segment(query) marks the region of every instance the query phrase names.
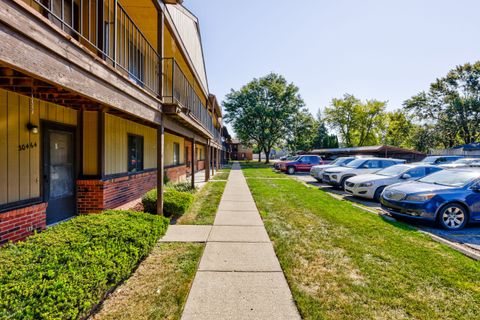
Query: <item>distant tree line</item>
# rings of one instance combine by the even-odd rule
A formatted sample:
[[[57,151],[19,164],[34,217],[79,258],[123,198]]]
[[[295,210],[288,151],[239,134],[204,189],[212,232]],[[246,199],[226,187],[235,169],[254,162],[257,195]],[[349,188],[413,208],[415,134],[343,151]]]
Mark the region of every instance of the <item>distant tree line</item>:
[[[237,91],[233,90],[226,97],[224,104],[227,123],[231,123],[239,140],[265,154],[268,162],[270,153],[273,148],[286,148],[292,153],[322,148],[351,147],[385,144],[427,152],[434,148],[446,148],[478,141],[480,137],[480,62],[455,67],[445,76],[432,83],[428,92],[422,92],[405,101],[402,108],[392,111],[386,111],[387,102],[374,99],[363,101],[350,94],[332,100],[329,106],[325,108],[323,114],[319,111],[315,118],[307,109],[296,85],[287,82],[283,76],[273,73],[259,79],[255,79]]]
[[[421,92],[404,102],[403,108],[390,112],[385,112],[386,102],[372,100],[363,102],[350,95],[346,95],[340,99],[333,99],[329,107],[325,109],[325,122],[338,133],[344,146],[359,146],[384,144],[414,149],[426,152],[434,148],[450,148],[456,145],[476,142],[480,137],[480,62],[456,67],[445,76],[432,83],[428,92]]]

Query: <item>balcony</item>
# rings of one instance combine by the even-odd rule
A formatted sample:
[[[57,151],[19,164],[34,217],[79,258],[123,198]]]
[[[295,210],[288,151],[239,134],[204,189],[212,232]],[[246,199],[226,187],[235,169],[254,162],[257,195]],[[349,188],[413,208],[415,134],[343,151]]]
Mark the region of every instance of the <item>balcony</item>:
[[[207,110],[206,101],[204,101],[199,97],[194,88],[178,65],[174,58],[163,58],[163,100],[166,105],[170,105],[175,108],[170,112],[177,114],[177,110],[187,115],[199,124],[210,133],[210,135],[215,137],[218,130],[214,127],[212,118]]]
[[[160,96],[160,66],[161,58],[142,32],[129,16],[126,11],[117,0],[23,0],[60,28],[110,65],[139,86],[156,96]]]

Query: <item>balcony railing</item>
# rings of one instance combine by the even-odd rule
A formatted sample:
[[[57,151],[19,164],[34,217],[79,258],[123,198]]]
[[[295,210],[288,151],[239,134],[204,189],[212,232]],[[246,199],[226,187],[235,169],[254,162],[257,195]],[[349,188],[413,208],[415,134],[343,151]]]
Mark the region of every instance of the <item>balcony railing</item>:
[[[140,30],[117,0],[24,0],[55,24],[129,78],[138,85],[159,96],[160,92],[160,74],[159,70],[161,58]]]
[[[208,112],[204,102],[197,94],[194,88],[178,65],[174,58],[163,58],[163,98],[165,103],[177,104],[183,108],[185,112],[190,114],[211,133],[214,134],[215,130],[211,116]]]

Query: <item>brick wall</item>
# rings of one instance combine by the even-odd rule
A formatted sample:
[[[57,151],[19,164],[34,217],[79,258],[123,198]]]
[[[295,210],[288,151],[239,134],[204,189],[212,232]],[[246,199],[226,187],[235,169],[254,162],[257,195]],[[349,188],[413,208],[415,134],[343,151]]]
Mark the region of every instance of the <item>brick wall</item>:
[[[157,171],[146,172],[107,180],[77,180],[77,205],[79,214],[84,214],[97,213],[103,210],[115,208],[139,198],[147,192],[155,188],[157,181]]]
[[[31,235],[36,231],[40,231],[46,229],[46,212],[47,204],[45,203],[35,205],[31,206],[6,212],[0,213],[0,245],[10,241],[17,241],[22,240]]]
[[[169,180],[169,181],[176,182],[186,179],[187,171],[188,171],[186,165],[181,165],[183,166],[177,166],[165,169],[165,173]]]

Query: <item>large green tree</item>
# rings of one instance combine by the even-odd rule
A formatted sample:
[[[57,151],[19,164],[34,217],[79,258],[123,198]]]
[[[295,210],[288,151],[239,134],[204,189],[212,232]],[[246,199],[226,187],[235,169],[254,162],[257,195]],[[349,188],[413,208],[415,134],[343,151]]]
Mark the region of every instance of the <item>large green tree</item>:
[[[291,83],[288,83],[284,77],[274,73],[272,73],[261,78],[253,80],[239,90],[233,90],[227,95],[223,105],[226,112],[225,121],[231,124],[237,135],[237,138],[246,144],[257,145],[259,149],[263,150],[266,155],[266,161],[268,164],[270,153],[272,148],[280,143],[289,133],[293,125],[294,120],[300,110],[304,108],[305,104],[300,96],[298,87]]]
[[[313,145],[313,141],[315,137],[315,131],[317,124],[313,117],[307,109],[300,110],[294,117],[290,131],[287,135],[286,144],[288,150],[293,154],[297,153],[299,151],[310,151]]]
[[[369,100],[363,102],[352,95],[346,94],[342,99],[333,99],[330,106],[325,109],[325,120],[328,125],[339,133],[342,139],[343,144],[348,147],[373,145],[380,143],[385,126],[385,110],[386,102],[374,100]]]
[[[480,137],[480,61],[473,64],[468,63],[462,66],[458,66],[449,72],[445,77],[438,79],[431,84],[428,92],[421,92],[404,103],[405,109],[409,112],[422,124],[435,128],[435,131],[439,133],[442,144],[447,148],[459,143],[471,143],[477,141]]]
[[[414,129],[414,125],[407,114],[402,110],[395,110],[386,114],[385,134],[384,144],[392,146],[407,148],[412,148],[412,138]]]

